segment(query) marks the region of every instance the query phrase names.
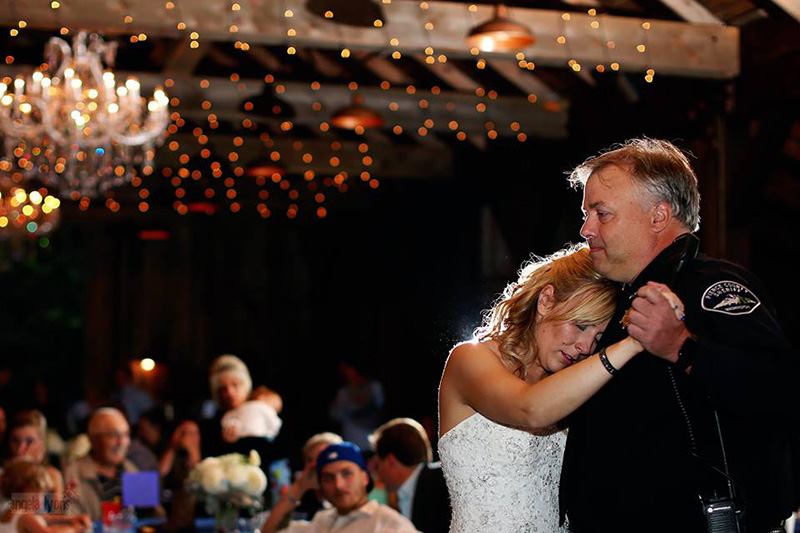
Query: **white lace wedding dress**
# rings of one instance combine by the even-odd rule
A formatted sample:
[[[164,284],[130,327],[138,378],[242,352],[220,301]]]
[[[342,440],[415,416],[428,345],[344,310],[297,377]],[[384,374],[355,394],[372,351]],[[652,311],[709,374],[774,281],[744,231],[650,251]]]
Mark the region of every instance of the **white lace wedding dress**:
[[[539,435],[498,424],[476,413],[453,428],[440,438],[438,447],[444,474],[450,494],[452,507],[451,533],[546,533],[569,532],[569,527],[559,527],[558,494],[561,467],[566,437],[564,430]]]

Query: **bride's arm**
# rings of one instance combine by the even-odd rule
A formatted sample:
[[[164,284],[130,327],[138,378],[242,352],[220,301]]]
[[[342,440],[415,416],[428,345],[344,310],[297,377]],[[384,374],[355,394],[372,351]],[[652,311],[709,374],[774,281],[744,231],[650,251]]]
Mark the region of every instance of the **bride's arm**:
[[[474,410],[491,419],[505,424],[528,427],[547,427],[556,423],[577,409],[612,378],[597,353],[534,384],[529,384],[509,372],[499,359],[489,348],[477,343],[463,343],[452,350],[446,366],[443,386],[454,387],[459,398]],[[617,369],[622,368],[626,363],[642,350],[641,344],[629,337],[605,349],[608,360]]]

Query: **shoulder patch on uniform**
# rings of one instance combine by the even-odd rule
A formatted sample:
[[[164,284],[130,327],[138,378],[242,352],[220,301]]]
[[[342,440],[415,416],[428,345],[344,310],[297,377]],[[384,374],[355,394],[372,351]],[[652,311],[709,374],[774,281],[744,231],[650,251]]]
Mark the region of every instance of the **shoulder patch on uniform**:
[[[742,315],[752,313],[761,303],[757,296],[745,286],[737,282],[736,281],[720,281],[713,284],[706,289],[701,299],[701,304],[702,308],[708,311],[717,312],[730,315]]]

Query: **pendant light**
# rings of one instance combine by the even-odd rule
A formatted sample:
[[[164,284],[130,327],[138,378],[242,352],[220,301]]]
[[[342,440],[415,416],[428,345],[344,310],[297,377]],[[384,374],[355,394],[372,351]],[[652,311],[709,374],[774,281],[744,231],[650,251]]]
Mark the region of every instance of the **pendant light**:
[[[500,4],[495,7],[494,16],[489,20],[475,27],[469,32],[466,40],[470,47],[476,47],[485,52],[504,52],[521,50],[536,42],[529,28],[508,18],[508,10],[505,5]]]

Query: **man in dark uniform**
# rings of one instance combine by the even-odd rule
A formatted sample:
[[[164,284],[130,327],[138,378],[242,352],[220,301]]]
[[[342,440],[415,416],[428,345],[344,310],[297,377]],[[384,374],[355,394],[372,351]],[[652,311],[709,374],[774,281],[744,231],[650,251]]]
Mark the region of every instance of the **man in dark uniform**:
[[[617,310],[601,340],[599,348],[615,343],[628,334],[640,341],[647,351],[619,370],[606,367],[615,377],[571,417],[561,483],[561,505],[575,533],[587,531],[651,531],[691,532],[708,530],[703,502],[734,496],[746,533],[773,532],[791,513],[793,500],[789,444],[792,418],[796,420],[797,406],[790,389],[798,374],[798,359],[779,327],[765,291],[753,275],[737,265],[697,254],[698,241],[692,234],[699,225],[699,195],[696,178],[684,153],[668,142],[647,139],[630,141],[620,148],[587,160],[572,173],[571,183],[584,188],[582,236],[586,239],[597,271],[623,285]],[[662,296],[657,284],[665,284],[683,301],[685,320],[678,320],[673,305]]]

